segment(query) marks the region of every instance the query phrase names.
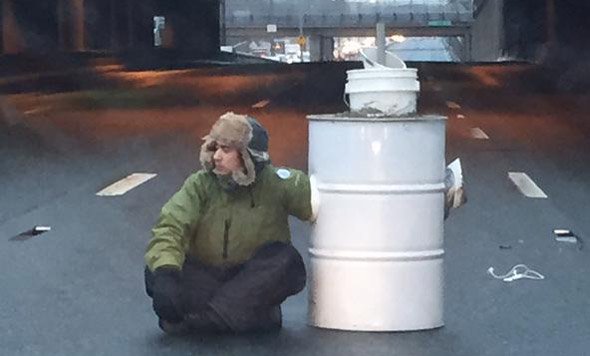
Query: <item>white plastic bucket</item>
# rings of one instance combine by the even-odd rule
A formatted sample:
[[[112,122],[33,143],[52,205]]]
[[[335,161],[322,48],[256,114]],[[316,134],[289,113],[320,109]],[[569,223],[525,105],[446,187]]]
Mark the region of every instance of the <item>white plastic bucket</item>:
[[[417,79],[417,69],[409,68],[400,69],[380,68],[370,68],[366,69],[352,70],[347,71],[347,82],[345,86],[345,95],[349,95],[349,100],[348,104],[351,112],[358,112],[368,114],[382,114],[388,116],[398,116],[411,115],[416,113],[417,100],[417,95],[420,89],[420,85]]]

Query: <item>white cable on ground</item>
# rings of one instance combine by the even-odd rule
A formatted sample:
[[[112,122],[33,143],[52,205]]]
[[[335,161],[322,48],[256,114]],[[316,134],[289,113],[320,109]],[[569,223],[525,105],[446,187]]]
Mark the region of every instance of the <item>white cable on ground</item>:
[[[487,271],[492,277],[503,280],[505,282],[511,282],[517,280],[527,278],[525,279],[542,280],[545,278],[543,275],[538,272],[531,269],[527,266],[523,264],[518,264],[513,267],[509,272],[503,275],[496,275],[494,272],[494,268],[490,267]]]

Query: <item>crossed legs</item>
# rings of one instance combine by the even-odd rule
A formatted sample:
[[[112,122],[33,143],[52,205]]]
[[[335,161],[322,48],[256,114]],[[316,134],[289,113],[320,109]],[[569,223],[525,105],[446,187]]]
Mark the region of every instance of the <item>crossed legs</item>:
[[[299,292],[304,288],[306,279],[305,267],[301,256],[292,245],[279,242],[273,242],[260,247],[251,259],[242,265],[227,270],[211,267],[189,258],[183,266],[181,279],[182,291],[178,306],[179,311],[184,317],[184,321],[178,325],[172,325],[161,320],[159,325],[166,331],[225,331],[242,332],[281,328],[281,316],[280,305],[286,298]],[[146,268],[146,290],[150,296],[153,283],[153,277],[150,271]]]

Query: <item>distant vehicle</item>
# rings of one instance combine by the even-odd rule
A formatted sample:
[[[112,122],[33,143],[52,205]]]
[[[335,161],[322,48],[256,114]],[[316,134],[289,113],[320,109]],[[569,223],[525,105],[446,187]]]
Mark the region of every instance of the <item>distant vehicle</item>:
[[[285,43],[285,54],[288,55],[299,55],[300,51],[300,46],[297,44],[295,44]]]

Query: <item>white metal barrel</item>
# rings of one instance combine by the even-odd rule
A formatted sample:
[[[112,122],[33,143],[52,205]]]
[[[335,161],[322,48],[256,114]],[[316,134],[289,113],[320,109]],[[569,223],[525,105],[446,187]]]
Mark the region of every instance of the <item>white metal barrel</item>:
[[[436,328],[443,325],[443,235],[445,156],[445,116],[431,116],[369,119],[345,113],[334,115],[309,115],[309,172],[315,179],[319,193],[320,205],[317,220],[312,229],[310,253],[311,267],[309,291],[309,324],[323,328],[366,331],[398,331]]]

